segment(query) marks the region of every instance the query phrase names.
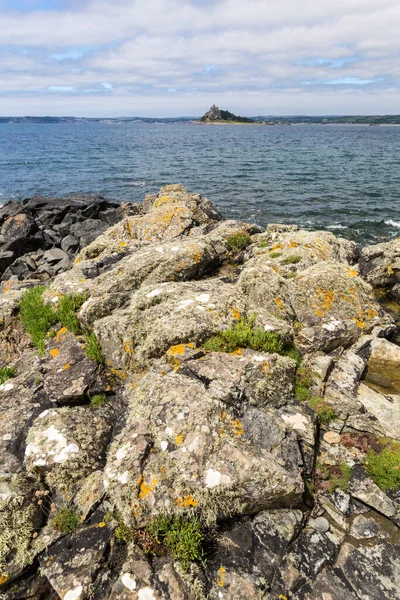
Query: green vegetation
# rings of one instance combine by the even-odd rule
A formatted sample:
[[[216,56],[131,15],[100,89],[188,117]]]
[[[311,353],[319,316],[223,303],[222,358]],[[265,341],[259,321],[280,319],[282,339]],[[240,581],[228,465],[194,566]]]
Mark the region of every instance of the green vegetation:
[[[296,378],[294,394],[296,399],[299,401],[304,402],[309,400],[311,396],[310,391],[313,382],[311,369],[308,367],[301,367],[298,363],[298,368],[296,374]]]
[[[240,348],[249,348],[263,352],[274,352],[282,354],[284,349],[283,343],[279,336],[273,332],[266,332],[261,328],[254,327],[255,315],[247,319],[243,317],[229,329],[220,332],[215,336],[206,341],[203,346],[206,350],[218,352],[232,352]]]
[[[291,347],[285,347],[283,353],[286,356],[292,359],[296,362],[297,367],[301,367],[300,366],[302,362],[302,357],[298,349],[294,346],[289,346]]]
[[[26,332],[30,335],[32,343],[37,347],[40,353],[44,354],[45,350],[45,338],[51,326],[56,324],[59,320],[57,315],[53,308],[45,303],[42,297],[45,287],[43,286],[37,286],[26,291],[21,299],[20,308],[20,315],[22,323]]]
[[[250,245],[251,241],[249,234],[244,231],[240,231],[229,236],[226,240],[231,249],[237,252],[241,251],[245,249]]]
[[[101,348],[94,332],[85,334],[85,338],[87,342],[86,352],[86,356],[94,360],[100,364],[104,364],[104,358],[101,351]]]
[[[390,490],[397,490],[400,485],[400,443],[388,441],[386,446],[379,453],[372,449],[368,452],[365,463],[367,471],[371,477],[380,488],[385,491]]]
[[[326,401],[321,397],[314,397],[309,400],[309,405],[312,410],[316,413],[318,422],[325,425],[329,424],[332,420],[336,419],[338,415],[334,409],[326,403]]]
[[[63,326],[70,330],[73,334],[77,335],[81,333],[81,329],[79,321],[75,313],[88,298],[88,294],[74,294],[72,293],[62,296],[59,302],[58,313],[59,320]]]
[[[14,377],[15,373],[15,367],[11,366],[3,366],[5,367],[0,367],[0,385],[10,378]]]
[[[264,248],[268,247],[268,240],[264,238],[264,239],[261,240],[259,246],[260,248]]]
[[[205,537],[203,529],[200,520],[196,517],[189,518],[181,517],[170,517],[161,515],[149,523],[146,528],[148,533],[159,543],[167,547],[174,559],[180,561],[182,567],[186,572],[189,567],[190,562],[198,561],[204,564],[205,557],[203,548]]]
[[[282,252],[276,251],[274,251],[269,254],[269,256],[272,260],[273,259],[277,258],[281,256]]]
[[[67,534],[71,533],[77,529],[80,525],[81,521],[79,514],[74,510],[70,507],[66,507],[58,510],[52,520],[52,524],[54,528],[63,533]]]
[[[296,264],[300,262],[301,261],[301,257],[297,255],[289,255],[283,260],[283,264]]]
[[[97,394],[90,398],[90,403],[93,408],[98,408],[105,404],[107,402],[107,398],[106,395],[102,394]]]
[[[328,466],[317,463],[315,470],[315,486],[320,489],[330,492],[331,493],[337,488],[347,493],[352,473],[351,467],[345,463],[341,465]]]

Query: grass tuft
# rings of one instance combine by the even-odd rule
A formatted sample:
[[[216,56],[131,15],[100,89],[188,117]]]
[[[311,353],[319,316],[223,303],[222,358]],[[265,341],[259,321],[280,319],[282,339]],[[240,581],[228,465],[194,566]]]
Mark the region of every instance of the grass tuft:
[[[284,265],[285,264],[296,264],[300,262],[301,261],[301,257],[297,255],[289,255],[282,261]]]
[[[79,526],[81,522],[80,516],[76,511],[69,507],[65,507],[58,510],[52,520],[52,524],[54,528],[63,533],[67,534],[71,533],[76,530]]]
[[[98,408],[104,405],[107,401],[108,400],[105,394],[97,394],[90,398],[90,403],[93,408]]]
[[[243,231],[235,233],[226,238],[227,243],[231,249],[237,252],[241,251],[245,249],[250,245],[251,241],[250,235]]]
[[[7,380],[15,376],[15,367],[11,366],[7,366],[3,367],[0,367],[0,385],[4,383]]]
[[[269,256],[272,259],[280,257],[282,253],[278,251],[274,251],[270,253]]]
[[[203,548],[205,537],[202,524],[197,517],[188,518],[182,517],[170,517],[161,515],[149,523],[146,528],[148,533],[159,543],[167,547],[174,559],[180,562],[184,571],[187,571],[191,562],[198,561],[204,564],[205,557]]]
[[[309,405],[312,410],[316,413],[318,422],[325,425],[329,424],[333,420],[335,420],[338,416],[335,410],[330,406],[326,402],[322,397],[314,397],[309,400]]]
[[[310,389],[313,382],[311,369],[308,367],[301,367],[298,363],[298,368],[296,372],[296,378],[294,394],[296,399],[301,402],[307,402],[311,397]]]
[[[40,353],[44,354],[45,350],[45,338],[52,325],[58,323],[58,317],[53,308],[45,303],[42,296],[46,288],[43,286],[37,286],[26,291],[22,297],[20,304],[20,313],[21,321],[26,332],[30,335],[32,343],[37,347]]]
[[[62,297],[59,302],[58,315],[61,324],[74,334],[77,335],[81,333],[81,327],[78,319],[75,313],[88,298],[88,294],[67,294]]]
[[[233,352],[239,348],[250,348],[257,351],[283,354],[284,349],[284,345],[278,334],[271,332],[266,332],[261,328],[254,327],[255,315],[247,319],[243,317],[229,329],[220,332],[205,342],[202,346],[207,350],[218,352]]]
[[[400,443],[396,442],[389,442],[383,450],[378,452],[372,449],[368,452],[365,463],[367,471],[376,484],[384,491],[391,490],[396,491],[400,486]]]
[[[87,333],[85,336],[87,342],[86,351],[86,356],[94,360],[100,364],[104,364],[104,358],[102,354],[101,348],[94,332],[90,333]]]
[[[261,240],[259,246],[260,248],[264,248],[268,247],[268,240],[264,238],[264,239]]]

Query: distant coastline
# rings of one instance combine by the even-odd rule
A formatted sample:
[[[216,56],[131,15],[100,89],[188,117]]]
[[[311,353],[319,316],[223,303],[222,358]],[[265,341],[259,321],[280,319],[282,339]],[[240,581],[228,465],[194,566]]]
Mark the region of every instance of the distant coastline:
[[[202,124],[223,125],[268,125],[272,126],[277,125],[362,125],[367,126],[392,125],[400,125],[400,115],[345,116],[308,116],[301,115],[297,116],[255,116],[250,118],[246,123],[233,121],[223,121],[212,123],[208,122]],[[171,117],[164,118],[142,117],[102,118],[82,117],[53,117],[49,116],[39,117],[32,116],[16,117],[0,117],[0,124],[22,124],[26,123],[37,124],[102,124],[153,123],[168,124],[172,123],[195,124],[199,121],[197,117],[179,117],[175,118]]]

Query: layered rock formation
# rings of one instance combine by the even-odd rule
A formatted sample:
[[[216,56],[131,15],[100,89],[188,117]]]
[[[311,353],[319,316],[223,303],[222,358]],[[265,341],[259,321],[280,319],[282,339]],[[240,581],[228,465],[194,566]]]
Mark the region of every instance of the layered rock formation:
[[[373,287],[389,287],[395,297],[400,283],[400,239],[359,252],[355,244],[328,233],[300,231],[296,226],[271,225],[264,231],[252,224],[224,221],[210,201],[177,185],[165,187],[130,212],[102,207],[96,215],[104,225],[89,239],[79,235],[66,261],[49,280],[42,298],[57,316],[49,328],[42,355],[32,345],[19,315],[20,299],[41,280],[39,268],[15,273],[16,262],[39,252],[46,232],[32,223],[31,204],[15,207],[2,225],[3,245],[13,241],[7,233],[32,227],[25,246],[9,246],[14,261],[5,266],[0,296],[0,365],[4,380],[0,388],[0,599],[129,600],[265,599],[336,600],[398,598],[399,554],[400,350],[389,338],[397,330],[393,319],[377,301]],[[64,242],[69,235],[66,219],[77,211],[62,203],[40,208]],[[77,321],[66,327],[61,307],[68,297],[76,302]]]

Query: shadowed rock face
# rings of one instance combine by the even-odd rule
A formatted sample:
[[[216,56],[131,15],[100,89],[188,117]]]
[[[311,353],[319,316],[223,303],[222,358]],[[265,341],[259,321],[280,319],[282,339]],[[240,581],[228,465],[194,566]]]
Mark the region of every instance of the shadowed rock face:
[[[1,599],[126,600],[274,600],[278,598],[340,600],[398,598],[399,524],[398,491],[370,468],[368,461],[384,449],[395,452],[400,440],[398,378],[400,363],[398,347],[386,339],[397,327],[376,301],[372,287],[385,285],[396,298],[398,240],[361,250],[360,259],[356,245],[326,232],[301,231],[295,226],[272,224],[264,231],[252,224],[225,221],[210,201],[177,185],[168,185],[130,210],[104,202],[31,199],[22,204],[9,203],[0,209],[2,285],[0,291],[0,367],[16,366],[0,385],[0,591]],[[61,297],[71,293],[87,294],[77,314],[81,331],[76,335],[59,324],[46,340],[45,354],[39,355],[19,321],[18,305],[26,288],[49,279],[43,298],[57,310]],[[184,564],[147,529],[158,517],[198,518],[206,532],[205,563]],[[255,337],[242,337],[231,353],[203,348],[204,341],[223,332],[237,335],[248,322]],[[87,355],[89,333],[94,332],[105,361],[100,363]],[[293,342],[303,356],[301,368],[292,347]],[[395,482],[397,465],[393,462],[390,481]],[[180,548],[192,540],[181,533]],[[259,345],[267,332],[270,346]]]

